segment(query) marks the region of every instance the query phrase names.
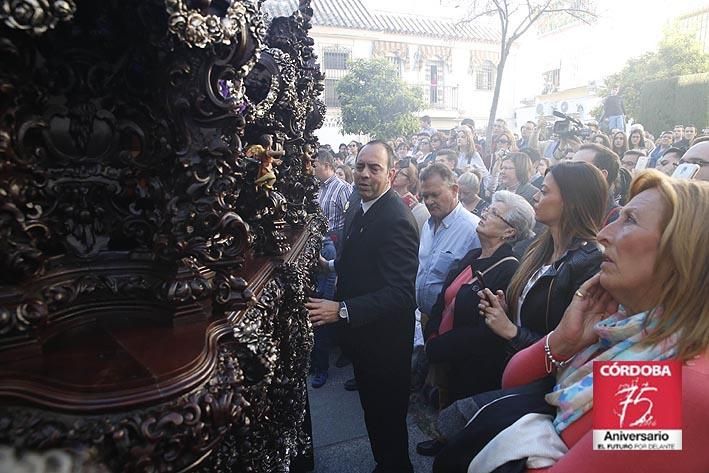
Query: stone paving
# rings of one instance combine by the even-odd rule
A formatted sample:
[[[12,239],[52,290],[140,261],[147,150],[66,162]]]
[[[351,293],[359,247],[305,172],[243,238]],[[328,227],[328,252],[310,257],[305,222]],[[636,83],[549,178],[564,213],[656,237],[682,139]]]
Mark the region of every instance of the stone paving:
[[[333,356],[327,384],[321,388],[309,390],[315,452],[315,473],[371,473],[375,466],[364,423],[362,410],[357,392],[349,392],[344,389],[344,382],[353,377],[351,365],[341,368],[335,368]],[[415,444],[429,438],[425,431],[430,432],[430,427],[434,414],[419,401],[417,396],[412,396],[408,416],[410,456],[416,473],[430,473],[432,464],[432,458],[419,455],[415,452]]]

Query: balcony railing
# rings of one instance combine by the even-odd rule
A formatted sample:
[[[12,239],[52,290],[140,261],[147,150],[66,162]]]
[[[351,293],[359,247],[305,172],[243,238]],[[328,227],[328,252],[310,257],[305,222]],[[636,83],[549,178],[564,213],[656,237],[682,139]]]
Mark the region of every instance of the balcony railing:
[[[441,85],[435,86],[428,84],[414,84],[420,90],[426,108],[433,109],[456,110],[459,108],[459,101],[458,86],[443,86]]]

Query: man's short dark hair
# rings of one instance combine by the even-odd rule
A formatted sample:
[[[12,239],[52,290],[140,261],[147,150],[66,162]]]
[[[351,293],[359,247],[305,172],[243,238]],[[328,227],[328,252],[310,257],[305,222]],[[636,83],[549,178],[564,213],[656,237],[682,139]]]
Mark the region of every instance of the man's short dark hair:
[[[453,167],[457,167],[458,154],[455,150],[449,149],[441,149],[436,152],[435,157],[443,156],[447,161],[451,162],[455,162],[455,166]]]
[[[528,147],[527,147],[520,149],[519,152],[526,154],[530,159],[533,164],[538,163],[541,158],[541,157],[540,153],[536,149]]]
[[[628,155],[635,155],[639,157],[647,156],[645,155],[647,154],[643,151],[635,149],[631,149],[626,151],[623,156]]]
[[[601,170],[605,170],[607,174],[606,179],[609,186],[613,184],[617,178],[620,166],[620,158],[615,152],[605,146],[594,143],[585,143],[578,150],[589,150],[594,152],[593,165]]]
[[[431,117],[427,115],[425,115],[420,118],[420,120],[424,123],[430,125],[431,123]]]
[[[383,146],[387,154],[387,171],[388,171],[394,168],[394,164],[396,159],[396,155],[392,147],[384,141],[377,139],[368,142],[365,146],[378,145]],[[361,153],[361,149],[365,147],[361,147],[359,152]]]
[[[320,149],[317,153],[317,162],[328,167],[334,170],[335,168],[335,160],[333,154],[329,150],[325,149]]]
[[[475,129],[475,123],[473,119],[468,118],[464,118],[461,122],[461,123],[459,124],[468,126],[474,131]]]
[[[693,124],[688,124],[683,126],[686,128],[695,128],[696,131],[696,126]]]
[[[686,152],[684,149],[675,147],[670,147],[662,153],[662,157],[669,154],[675,153],[678,155],[678,159],[681,159],[685,152]]]
[[[676,124],[673,128],[677,128],[679,127],[684,128],[684,125],[680,124]]]
[[[449,186],[457,184],[457,180],[455,175],[453,173],[448,167],[441,163],[432,163],[432,164],[423,169],[419,177],[419,182],[424,182],[436,175],[440,176],[443,181]]]

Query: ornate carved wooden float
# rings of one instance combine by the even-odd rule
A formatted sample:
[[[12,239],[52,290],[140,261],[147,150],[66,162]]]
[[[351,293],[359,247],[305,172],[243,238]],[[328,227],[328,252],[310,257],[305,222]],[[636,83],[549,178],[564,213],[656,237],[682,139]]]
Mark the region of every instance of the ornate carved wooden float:
[[[23,450],[81,449],[112,471],[290,471],[307,466],[312,447],[306,413],[306,374],[312,337],[304,306],[324,224],[314,201],[317,185],[310,171],[309,150],[318,145],[313,133],[323,121],[322,79],[308,34],[312,12],[305,1],[290,17],[264,18],[259,2],[232,0],[1,0],[0,5],[0,323],[0,443]],[[245,147],[259,142],[267,134],[284,152],[270,186],[257,184],[265,169],[258,156],[246,156]]]

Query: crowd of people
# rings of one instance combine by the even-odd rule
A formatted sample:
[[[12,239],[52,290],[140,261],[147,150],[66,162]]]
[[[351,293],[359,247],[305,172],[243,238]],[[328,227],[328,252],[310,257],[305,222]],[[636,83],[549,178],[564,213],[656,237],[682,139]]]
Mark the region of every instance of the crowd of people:
[[[344,387],[359,391],[377,472],[411,472],[406,421],[409,394],[415,389],[439,410],[436,437],[417,445],[418,454],[435,456],[434,472],[522,471],[544,468],[551,472],[625,471],[632,462],[637,471],[655,471],[663,452],[592,452],[592,360],[679,360],[683,362],[684,443],[682,451],[670,453],[676,472],[709,471],[709,458],[702,449],[709,440],[709,417],[709,310],[705,302],[709,278],[709,135],[699,135],[694,125],[680,125],[654,136],[638,124],[604,133],[592,122],[586,130],[550,135],[545,121],[523,123],[518,134],[496,119],[490,143],[478,136],[474,121],[466,119],[448,133],[434,129],[428,117],[422,117],[420,133],[390,141],[341,144],[336,152],[325,145],[318,151],[313,170],[322,183],[318,201],[329,224],[321,256],[317,293],[307,304],[315,334],[312,387],[319,388],[327,382],[328,353],[337,344],[344,352],[338,363],[353,362],[355,378]],[[514,442],[543,431],[545,441]],[[544,414],[532,423],[519,423],[530,413]]]

